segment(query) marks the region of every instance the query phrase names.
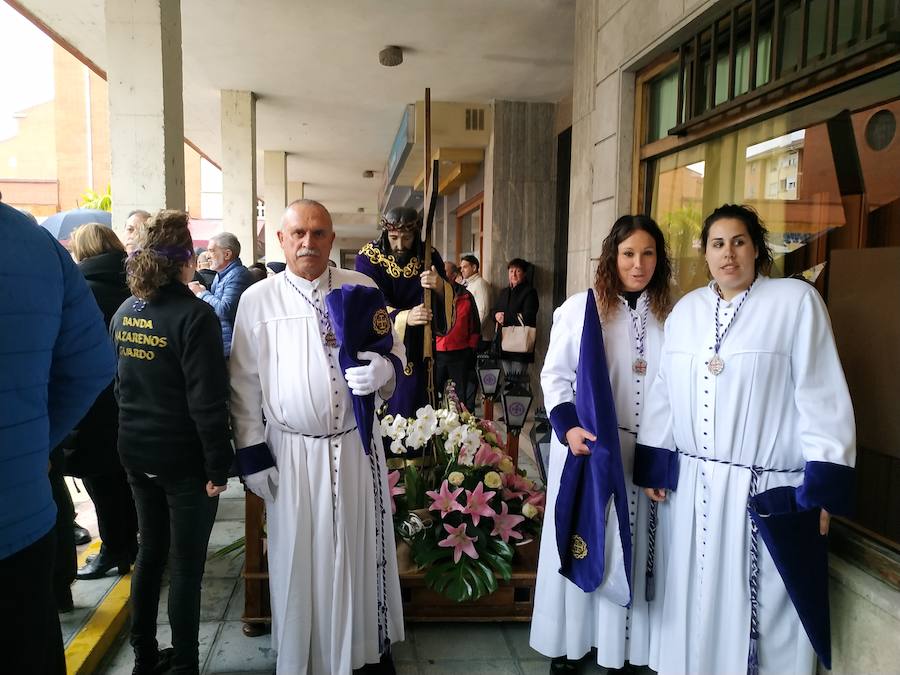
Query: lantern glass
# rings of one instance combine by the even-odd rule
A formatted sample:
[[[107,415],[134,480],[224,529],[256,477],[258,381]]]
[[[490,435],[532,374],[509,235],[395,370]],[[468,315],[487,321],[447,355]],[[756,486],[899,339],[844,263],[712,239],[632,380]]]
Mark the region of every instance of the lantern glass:
[[[499,362],[495,359],[479,356],[476,362],[476,368],[483,395],[489,397],[496,395],[499,385],[500,377],[502,370]]]
[[[503,393],[503,403],[506,425],[512,430],[521,430],[525,423],[533,398],[529,387],[526,383],[516,382],[512,382],[505,389]]]

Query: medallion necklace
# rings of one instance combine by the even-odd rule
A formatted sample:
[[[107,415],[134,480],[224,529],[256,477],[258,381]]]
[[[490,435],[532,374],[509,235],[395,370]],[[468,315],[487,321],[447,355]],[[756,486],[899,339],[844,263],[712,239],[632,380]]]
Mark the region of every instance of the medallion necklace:
[[[284,277],[287,282],[300,296],[317,314],[319,318],[320,330],[324,346],[335,349],[338,345],[335,333],[332,326],[327,308],[323,310],[315,303],[307,297],[305,293],[290,280],[289,276],[285,273]],[[332,280],[331,269],[329,266],[328,271],[328,294],[332,289]]]
[[[715,325],[715,335],[714,354],[707,364],[709,372],[715,376],[720,375],[724,370],[725,366],[725,362],[719,353],[722,344],[728,332],[736,321],[739,311],[748,297],[756,280],[755,277],[737,305],[731,320],[726,327],[722,331],[720,321],[720,306],[723,298],[717,283],[715,286],[717,297],[716,302]]]
[[[623,309],[628,312],[631,319],[632,330],[630,332],[630,336],[632,344],[632,351],[636,356],[632,364],[633,372],[639,375],[645,375],[647,370],[647,362],[645,358],[645,339],[649,308],[650,302],[645,300],[639,313],[637,309],[632,310],[627,301],[619,296],[623,304]],[[639,296],[638,301],[638,305],[642,304]]]

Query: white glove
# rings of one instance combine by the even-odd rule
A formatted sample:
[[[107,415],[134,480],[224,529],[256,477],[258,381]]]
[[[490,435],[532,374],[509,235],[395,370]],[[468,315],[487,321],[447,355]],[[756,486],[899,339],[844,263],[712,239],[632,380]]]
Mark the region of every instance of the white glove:
[[[389,359],[373,352],[364,351],[357,354],[358,360],[370,360],[368,364],[356,367],[348,368],[345,372],[345,378],[353,394],[359,396],[369,395],[380,389],[390,381],[394,375],[394,368]]]
[[[261,471],[248,475],[242,477],[246,487],[248,489],[268,503],[275,501],[278,484],[278,471],[277,467],[273,466]]]

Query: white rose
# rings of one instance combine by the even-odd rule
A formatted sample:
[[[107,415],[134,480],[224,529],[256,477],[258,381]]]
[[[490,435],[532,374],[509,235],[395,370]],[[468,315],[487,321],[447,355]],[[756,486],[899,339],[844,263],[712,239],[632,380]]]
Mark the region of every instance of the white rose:
[[[464,480],[465,476],[462,472],[455,471],[450,473],[448,477],[448,481],[451,485],[458,486],[462,484]]]
[[[500,488],[502,484],[502,480],[500,476],[497,472],[491,471],[486,473],[483,480],[484,484],[489,488],[494,489]]]
[[[507,474],[511,474],[514,470],[514,466],[512,460],[508,457],[504,457],[500,462],[498,466],[501,472]]]
[[[522,508],[522,515],[530,519],[535,518],[539,514],[539,510],[533,505],[529,503],[525,503]]]

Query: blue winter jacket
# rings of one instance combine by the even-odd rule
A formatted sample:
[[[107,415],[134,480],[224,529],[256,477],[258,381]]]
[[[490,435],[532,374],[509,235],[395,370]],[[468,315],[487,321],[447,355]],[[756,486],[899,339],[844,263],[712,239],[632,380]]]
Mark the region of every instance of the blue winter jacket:
[[[230,355],[233,328],[240,296],[252,282],[252,277],[248,269],[242,265],[240,258],[237,258],[223,270],[218,272],[209,290],[202,293],[199,297],[212,306],[221,323],[224,352],[227,359]]]
[[[49,453],[83,417],[101,391],[114,379],[115,356],[103,317],[84,278],[66,250],[49,233],[15,209],[0,203],[0,468],[0,560],[9,557],[46,535],[55,524],[56,510],[48,477]]]

